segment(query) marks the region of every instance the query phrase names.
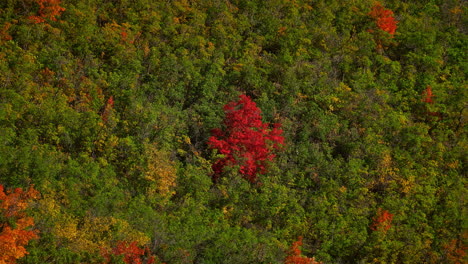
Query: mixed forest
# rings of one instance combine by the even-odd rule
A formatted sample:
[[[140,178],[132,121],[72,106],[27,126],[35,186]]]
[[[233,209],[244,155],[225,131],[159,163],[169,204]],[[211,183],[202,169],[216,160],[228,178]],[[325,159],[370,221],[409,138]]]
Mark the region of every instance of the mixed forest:
[[[1,0],[0,5],[0,264],[71,263],[173,264],[274,263],[288,264],[401,263],[464,263],[468,262],[467,139],[468,4],[462,0],[194,0]]]

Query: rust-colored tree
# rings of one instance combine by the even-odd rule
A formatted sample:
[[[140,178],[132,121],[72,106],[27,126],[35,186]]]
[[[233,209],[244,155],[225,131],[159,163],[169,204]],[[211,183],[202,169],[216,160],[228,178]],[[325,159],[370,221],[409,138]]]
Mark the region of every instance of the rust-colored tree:
[[[7,41],[12,40],[12,37],[8,32],[12,24],[8,22],[6,22],[0,29],[0,43],[4,41]]]
[[[443,245],[445,255],[449,263],[458,264],[466,263],[466,253],[468,249],[468,247],[464,242],[463,240],[455,239],[454,239],[450,241],[450,242]]]
[[[302,246],[302,237],[300,236],[297,241],[294,242],[289,250],[288,255],[284,261],[284,264],[322,264],[322,262],[317,262],[314,257],[310,258],[303,256],[302,255],[300,247]]]
[[[29,202],[39,197],[39,193],[32,186],[26,191],[20,188],[17,188],[11,191],[4,191],[4,187],[0,184],[0,264],[12,264],[16,263],[16,260],[23,257],[28,253],[25,247],[31,239],[38,238],[37,231],[33,230],[34,222],[33,218],[26,215],[25,211],[29,204]]]
[[[61,0],[35,0],[36,2],[39,6],[38,15],[28,17],[30,21],[37,24],[46,22],[47,20],[56,21],[57,21],[57,16],[62,15],[60,14],[66,10],[66,9],[60,6],[61,2]]]
[[[272,161],[275,156],[273,150],[277,149],[285,142],[279,124],[269,125],[271,124],[262,122],[261,111],[251,99],[251,98],[245,95],[240,95],[240,100],[236,102],[230,102],[224,106],[225,115],[224,124],[224,129],[214,129],[208,143],[210,148],[218,150],[224,157],[216,161],[212,166],[215,180],[220,176],[225,166],[240,165],[239,172],[248,180],[252,183],[257,182],[257,174],[263,174],[267,171],[266,166],[268,161]]]
[[[394,215],[389,212],[389,211],[379,208],[377,212],[377,215],[373,218],[373,222],[371,226],[371,229],[375,231],[380,231],[385,232],[389,230],[390,229],[392,220]]]
[[[107,122],[109,117],[113,110],[114,105],[114,101],[113,96],[110,96],[107,101],[101,115],[101,119],[105,122]]]

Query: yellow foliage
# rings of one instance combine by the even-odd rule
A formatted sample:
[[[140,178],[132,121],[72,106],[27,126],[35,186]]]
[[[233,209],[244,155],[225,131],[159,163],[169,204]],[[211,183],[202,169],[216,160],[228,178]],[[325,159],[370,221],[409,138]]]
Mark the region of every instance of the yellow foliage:
[[[447,166],[448,167],[452,169],[457,169],[459,166],[460,165],[458,160],[453,161],[455,162],[448,163],[446,164]]]
[[[84,252],[97,253],[101,248],[110,249],[115,242],[120,240],[131,241],[136,241],[139,247],[149,243],[149,238],[143,233],[132,228],[128,222],[124,220],[112,217],[99,217],[88,215],[82,218],[78,218],[62,210],[61,205],[66,204],[69,202],[65,194],[61,191],[52,190],[50,183],[45,183],[43,187],[44,191],[42,198],[38,202],[39,214],[43,216],[47,220],[51,227],[50,232],[61,241],[61,244],[76,252]]]
[[[62,238],[66,238],[72,240],[76,239],[78,235],[77,224],[77,220],[70,217],[65,217],[64,221],[59,223],[54,227],[53,232],[57,237]]]
[[[380,168],[385,169],[386,169],[390,168],[392,164],[392,160],[391,156],[389,152],[385,152],[380,162]]]
[[[42,197],[37,203],[38,207],[42,214],[46,215],[55,216],[59,213],[60,208],[56,200],[49,194],[45,194],[47,193],[43,192]],[[43,189],[47,190],[48,184],[47,182],[45,185],[46,187]]]
[[[176,186],[176,171],[175,164],[171,159],[170,161],[169,153],[161,150],[157,149],[155,144],[148,144],[146,147],[146,155],[148,158],[148,162],[144,178],[151,182],[150,186],[148,190],[148,195],[160,194],[164,197],[168,197],[174,194],[173,188]]]
[[[400,180],[400,184],[402,189],[401,190],[403,193],[408,194],[413,188],[415,184],[415,177],[413,176],[411,176],[407,179],[409,180],[401,179]]]
[[[378,178],[372,183],[372,185],[377,184],[387,184],[394,181],[399,180],[399,170],[396,166],[395,168],[390,151],[386,150],[387,151],[384,151],[379,160],[377,167]],[[385,142],[380,143],[384,145]]]
[[[149,238],[144,234],[131,228],[129,224],[124,220],[111,217],[99,217],[87,216],[83,219],[81,224],[74,218],[65,215],[60,222],[56,223],[53,231],[54,235],[66,241],[69,248],[77,252],[89,252],[93,253],[98,252],[101,248],[108,249],[112,248],[112,243],[119,240],[134,241],[141,246],[149,243]]]
[[[237,72],[240,72],[244,66],[244,64],[240,63],[235,64],[233,66],[233,70]]]

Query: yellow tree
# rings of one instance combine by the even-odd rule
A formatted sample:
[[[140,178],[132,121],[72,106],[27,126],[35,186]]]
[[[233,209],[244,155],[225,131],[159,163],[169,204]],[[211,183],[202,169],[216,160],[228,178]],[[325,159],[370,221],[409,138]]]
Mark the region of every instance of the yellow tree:
[[[174,194],[173,188],[176,186],[176,169],[175,164],[170,158],[169,153],[158,149],[155,144],[151,144],[146,146],[146,155],[148,159],[148,162],[144,178],[150,182],[150,186],[148,190],[148,194],[151,195],[158,194],[165,198],[169,197]]]

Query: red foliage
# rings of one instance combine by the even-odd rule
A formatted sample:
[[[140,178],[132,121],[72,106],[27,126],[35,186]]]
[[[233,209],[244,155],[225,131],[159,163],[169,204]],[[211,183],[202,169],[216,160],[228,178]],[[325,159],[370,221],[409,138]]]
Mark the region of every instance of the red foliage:
[[[388,32],[392,37],[395,33],[397,28],[397,22],[394,17],[393,11],[386,9],[378,2],[376,2],[372,8],[372,11],[368,14],[373,18],[374,18],[378,27],[384,31]]]
[[[321,264],[321,262],[319,262],[315,261],[315,258],[309,258],[301,255],[301,251],[300,247],[302,244],[302,237],[299,237],[298,240],[293,243],[286,258],[284,262],[284,264]]]
[[[43,23],[47,20],[57,21],[56,15],[57,16],[58,16],[67,9],[60,6],[60,4],[61,0],[36,0],[36,2],[39,6],[38,16],[30,16],[29,19],[32,22],[37,24],[39,23]]]
[[[377,231],[377,230],[386,231],[391,227],[391,223],[394,215],[390,213],[390,212],[386,210],[382,210],[380,207],[377,212],[377,214],[373,219],[373,223],[371,227],[372,230]]]
[[[422,102],[429,104],[434,104],[434,96],[432,91],[432,87],[428,85],[422,94],[423,97]],[[428,115],[438,117],[439,120],[443,119],[441,113],[428,111],[427,113]]]
[[[104,251],[102,254],[106,261],[103,263],[108,264],[112,263],[112,256],[122,256],[125,263],[128,264],[155,264],[156,260],[154,256],[150,255],[150,251],[149,251],[148,247],[144,248],[137,247],[137,242],[133,242],[119,241],[115,247],[109,252]]]
[[[127,41],[128,33],[125,31],[123,30],[120,32],[121,38],[123,41]]]
[[[16,260],[23,257],[28,253],[25,248],[29,241],[29,240],[38,238],[37,232],[29,229],[34,225],[34,221],[32,217],[27,217],[25,211],[30,201],[39,197],[39,193],[31,186],[28,191],[24,191],[20,188],[17,188],[13,191],[4,192],[4,187],[0,184],[0,263],[8,263],[15,264]]]
[[[114,101],[113,96],[110,96],[107,102],[107,106],[110,106],[108,107],[113,108],[114,104]]]
[[[432,104],[434,103],[433,98],[434,96],[432,92],[432,87],[428,85],[424,91],[423,92],[423,102],[430,104]]]
[[[112,110],[114,105],[114,101],[113,96],[110,96],[108,100],[102,113],[101,117],[104,122],[108,122],[107,121]]]
[[[272,161],[275,156],[272,150],[277,149],[284,143],[284,139],[281,135],[282,131],[279,124],[274,124],[272,129],[270,129],[270,124],[262,122],[261,111],[251,99],[251,98],[245,95],[240,95],[240,100],[236,102],[230,102],[224,106],[225,116],[224,124],[225,128],[224,131],[220,129],[214,129],[208,143],[211,149],[215,149],[225,156],[213,164],[214,176],[215,181],[219,177],[225,166],[238,165],[240,166],[239,172],[248,180],[253,183],[256,182],[258,173],[263,174],[266,172],[266,161]]]

